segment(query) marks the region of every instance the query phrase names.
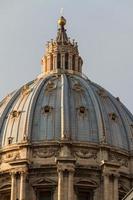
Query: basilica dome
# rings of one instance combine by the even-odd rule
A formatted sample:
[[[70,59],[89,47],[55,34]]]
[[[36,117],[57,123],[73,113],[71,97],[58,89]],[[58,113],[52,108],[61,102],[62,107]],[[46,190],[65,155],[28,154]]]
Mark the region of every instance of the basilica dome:
[[[6,96],[0,103],[0,200],[85,200],[122,200],[129,191],[133,185],[133,116],[121,102],[119,98],[113,96],[105,89],[87,78],[82,71],[83,61],[79,53],[77,44],[74,40],[72,41],[68,38],[65,27],[66,23],[66,19],[62,16],[58,21],[58,30],[56,39],[52,40],[47,43],[45,53],[42,58],[41,62],[42,66],[42,72],[32,81]]]
[[[123,104],[121,103],[119,99],[114,97],[107,91],[100,86],[92,82],[87,78],[79,74],[64,73],[56,73],[42,76],[27,84],[15,92],[9,95],[1,102],[0,113],[1,121],[0,125],[1,135],[1,146],[6,146],[9,142],[14,143],[20,143],[24,140],[28,139],[32,142],[45,141],[58,141],[62,139],[71,140],[74,142],[88,142],[97,144],[102,143],[127,150],[133,150],[133,140],[132,131],[133,117]]]
[[[100,86],[90,80],[82,74],[82,66],[83,62],[81,57],[79,56],[77,43],[72,43],[68,37],[64,28],[65,20],[63,17],[59,20],[60,29],[58,31],[56,41],[53,40],[47,44],[46,54],[42,57],[42,74],[16,91],[8,95],[0,104],[0,143],[2,148],[10,143],[20,143],[26,140],[28,140],[33,143],[47,141],[59,141],[63,139],[72,141],[73,142],[81,142],[99,144],[103,143],[110,146],[124,149],[128,151],[133,150],[133,117],[131,114],[118,98],[113,97],[110,93]]]

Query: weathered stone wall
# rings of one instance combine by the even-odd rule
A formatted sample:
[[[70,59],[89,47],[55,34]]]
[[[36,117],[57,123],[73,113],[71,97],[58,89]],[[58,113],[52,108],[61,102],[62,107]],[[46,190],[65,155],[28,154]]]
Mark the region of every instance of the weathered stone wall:
[[[97,145],[85,143],[72,143],[69,141],[63,141],[59,143],[53,142],[31,144],[27,142],[17,145],[9,145],[0,151],[0,162],[1,160],[0,169],[0,200],[17,200],[37,200],[37,195],[39,191],[52,191],[53,196],[53,200],[76,200],[80,190],[81,191],[91,191],[94,200],[118,200],[120,195],[122,197],[128,192],[132,186],[132,159],[128,152],[117,150],[105,145]]]

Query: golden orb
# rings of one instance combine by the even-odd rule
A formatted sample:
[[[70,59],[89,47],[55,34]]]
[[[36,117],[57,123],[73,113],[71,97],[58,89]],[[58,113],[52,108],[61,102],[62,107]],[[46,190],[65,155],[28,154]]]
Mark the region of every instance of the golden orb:
[[[66,24],[66,19],[62,16],[61,16],[58,21],[58,25],[63,26]]]

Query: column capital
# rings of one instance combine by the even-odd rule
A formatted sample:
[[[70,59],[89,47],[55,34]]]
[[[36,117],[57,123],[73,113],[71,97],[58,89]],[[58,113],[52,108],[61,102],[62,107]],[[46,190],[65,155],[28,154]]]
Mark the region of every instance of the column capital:
[[[111,174],[108,172],[104,172],[103,171],[102,176],[107,176],[108,178]]]
[[[11,171],[10,174],[11,176],[15,176],[16,175],[16,171]]]
[[[119,178],[120,176],[121,175],[117,172],[112,174],[115,178]]]
[[[117,178],[121,177],[119,176],[121,175],[117,172],[113,172],[109,171],[110,172],[103,172],[102,175],[105,176],[113,176]]]
[[[28,168],[27,167],[24,167],[16,169],[19,174],[27,174],[28,170]]]
[[[68,164],[64,163],[58,163],[57,168],[58,173],[59,171],[63,171],[74,172],[75,171],[75,167],[74,164],[70,164],[66,163]]]

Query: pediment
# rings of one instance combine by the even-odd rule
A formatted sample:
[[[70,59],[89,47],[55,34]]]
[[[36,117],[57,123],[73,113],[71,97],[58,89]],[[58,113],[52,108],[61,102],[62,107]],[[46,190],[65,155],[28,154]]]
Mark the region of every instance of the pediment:
[[[131,188],[129,188],[124,185],[120,183],[119,186],[119,191],[126,194],[130,189]]]
[[[75,185],[79,187],[89,187],[87,188],[92,187],[97,187],[98,185],[94,180],[90,179],[83,179],[78,181],[77,181]]]
[[[0,185],[0,191],[7,190],[10,188],[11,188],[11,183],[9,182],[5,183],[4,183]]]
[[[47,178],[39,178],[31,183],[33,184],[31,185],[36,186],[52,186],[56,185],[56,184],[55,180],[54,180]]]

